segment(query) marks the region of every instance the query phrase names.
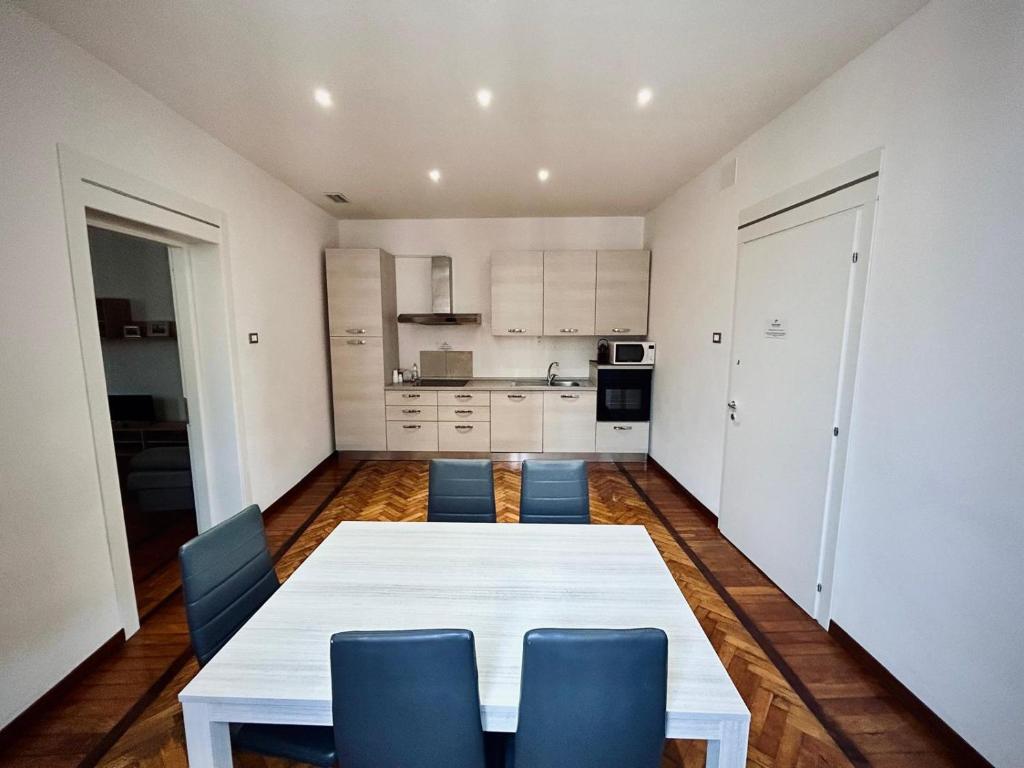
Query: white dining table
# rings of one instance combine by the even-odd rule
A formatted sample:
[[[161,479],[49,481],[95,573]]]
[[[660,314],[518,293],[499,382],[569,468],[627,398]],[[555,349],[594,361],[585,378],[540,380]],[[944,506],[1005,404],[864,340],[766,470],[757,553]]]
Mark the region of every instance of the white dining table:
[[[745,765],[750,714],[644,526],[346,522],[342,522],[180,693],[191,768],[226,768],[232,765],[229,723],[279,723],[329,725],[332,721],[329,638],[338,631],[465,627],[474,633],[478,667],[482,725],[486,731],[515,732],[517,722],[523,636],[530,628],[662,628],[669,637],[666,737],[708,741],[707,767],[738,768]]]

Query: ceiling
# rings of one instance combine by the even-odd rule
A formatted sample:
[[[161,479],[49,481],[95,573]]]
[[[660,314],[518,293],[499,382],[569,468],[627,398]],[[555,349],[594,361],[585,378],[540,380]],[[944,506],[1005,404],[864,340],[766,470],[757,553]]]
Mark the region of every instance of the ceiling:
[[[922,0],[358,0],[21,0],[19,4],[261,167],[339,218],[362,218],[643,214],[924,4]],[[312,99],[317,86],[330,90],[335,106],[325,110]],[[481,110],[474,95],[483,86],[494,92],[490,108]],[[654,94],[646,108],[637,105],[637,91],[646,85]],[[342,192],[352,202],[339,206],[323,195]],[[551,170],[547,184],[537,181],[540,167]],[[433,167],[442,171],[440,184],[427,178]]]

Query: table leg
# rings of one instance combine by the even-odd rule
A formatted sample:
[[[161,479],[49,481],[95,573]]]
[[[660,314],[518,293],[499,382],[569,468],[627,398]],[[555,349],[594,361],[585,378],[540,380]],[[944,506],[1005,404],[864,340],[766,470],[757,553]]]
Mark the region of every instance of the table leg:
[[[742,768],[746,766],[749,725],[749,721],[727,721],[722,724],[720,740],[708,740],[706,764],[706,768]]]
[[[201,703],[184,703],[183,710],[189,768],[233,768],[229,723],[212,720],[209,705]]]

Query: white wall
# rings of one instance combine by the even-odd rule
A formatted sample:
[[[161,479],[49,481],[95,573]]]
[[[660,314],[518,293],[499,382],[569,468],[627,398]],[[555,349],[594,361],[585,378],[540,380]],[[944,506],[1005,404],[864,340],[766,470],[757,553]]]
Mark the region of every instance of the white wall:
[[[165,245],[106,230],[89,227],[89,242],[94,286],[97,298],[115,298],[130,299],[132,321],[158,320],[171,321],[175,318],[168,251]],[[111,395],[126,394],[147,394],[153,397],[155,411],[158,420],[182,420],[186,418],[178,344],[173,337],[139,340],[101,338],[107,393]]]
[[[585,217],[577,218],[521,218],[401,220],[343,220],[339,222],[339,244],[343,247],[380,247],[396,255],[451,255],[453,263],[453,299],[455,312],[477,312],[483,316],[480,326],[435,327],[404,324],[399,326],[400,365],[411,368],[421,349],[435,349],[446,340],[454,348],[474,351],[474,375],[484,377],[517,376],[543,376],[550,361],[559,360],[561,376],[587,376],[590,361],[596,354],[596,336],[576,339],[492,337],[490,325],[490,253],[495,250],[616,249],[642,248],[643,217]],[[425,263],[409,259],[397,259],[398,312],[429,311],[429,283],[423,283]]]
[[[8,3],[0,3],[0,311],[0,584],[0,725],[8,722],[119,629],[92,443],[72,291],[56,151],[58,142],[224,212],[240,358],[240,378],[253,500],[267,506],[332,450],[321,250],[337,238],[336,221],[59,35]],[[248,346],[243,335],[259,330],[260,345]]]
[[[870,271],[839,543],[833,619],[997,766],[1017,764],[1024,745],[1019,719],[1024,707],[1024,651],[1020,641],[1024,599],[1020,549],[1024,539],[1024,434],[1019,382],[1024,381],[1024,140],[1024,5],[1018,1],[935,0],[726,156],[738,158],[739,179],[734,189],[719,191],[720,163],[683,187],[647,218],[646,236],[653,253],[651,337],[660,340],[651,454],[711,508],[717,512],[728,367],[728,335],[720,348],[711,346],[711,330],[730,331],[735,268],[737,211],[874,147],[885,146],[876,241]]]

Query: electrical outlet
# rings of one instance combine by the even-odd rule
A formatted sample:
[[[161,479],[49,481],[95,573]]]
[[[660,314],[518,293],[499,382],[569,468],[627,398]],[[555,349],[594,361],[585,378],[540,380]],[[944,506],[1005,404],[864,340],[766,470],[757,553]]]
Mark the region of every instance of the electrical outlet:
[[[259,344],[259,338],[258,333],[252,332],[248,334],[248,339],[250,344]]]

